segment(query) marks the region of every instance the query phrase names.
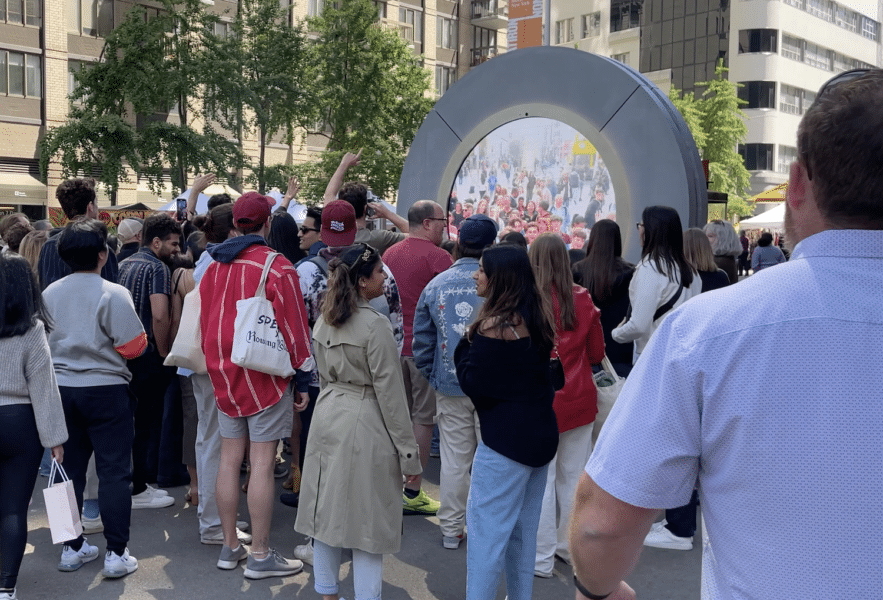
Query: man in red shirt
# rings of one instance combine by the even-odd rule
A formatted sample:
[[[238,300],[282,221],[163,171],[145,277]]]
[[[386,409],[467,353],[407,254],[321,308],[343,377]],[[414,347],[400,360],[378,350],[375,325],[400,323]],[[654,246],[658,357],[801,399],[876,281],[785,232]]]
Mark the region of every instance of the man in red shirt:
[[[433,201],[422,200],[415,203],[408,211],[409,232],[406,239],[390,247],[382,258],[392,272],[399,288],[404,322],[404,345],[401,358],[404,381],[411,415],[414,434],[419,446],[422,466],[426,468],[436,413],[436,400],[435,393],[428,381],[415,366],[412,352],[413,324],[417,303],[424,288],[435,276],[449,268],[452,263],[451,255],[440,248],[447,221],[442,207]],[[403,509],[405,514],[435,515],[438,510],[439,502],[427,496],[421,488],[422,479],[418,477],[416,481],[406,485],[403,498]]]
[[[293,574],[302,570],[302,561],[285,559],[268,547],[274,495],[273,471],[278,440],[290,434],[293,419],[292,408],[303,411],[308,401],[307,388],[313,363],[305,307],[296,270],[284,256],[276,256],[266,279],[265,296],[272,303],[279,334],[283,339],[292,364],[297,370],[297,400],[293,400],[290,379],[236,366],[231,361],[237,301],[255,296],[267,257],[273,252],[266,244],[265,237],[269,231],[272,199],[250,191],[238,199],[233,208],[234,225],[241,234],[207,250],[214,260],[200,281],[202,344],[219,411],[219,427],[222,439],[220,464],[217,481],[217,502],[225,540],[218,562],[218,568],[233,569],[248,557],[245,577],[255,579]],[[251,473],[248,490],[248,501],[253,530],[251,554],[238,541],[236,530],[240,469],[249,439]]]

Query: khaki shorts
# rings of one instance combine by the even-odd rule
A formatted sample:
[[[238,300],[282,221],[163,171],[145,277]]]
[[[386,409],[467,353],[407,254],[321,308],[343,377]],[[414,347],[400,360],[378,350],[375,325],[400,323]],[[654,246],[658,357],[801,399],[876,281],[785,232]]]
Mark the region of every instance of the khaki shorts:
[[[424,425],[433,425],[436,421],[436,394],[429,382],[416,367],[412,356],[401,356],[401,364],[407,400],[413,424]]]
[[[248,437],[252,442],[270,442],[290,436],[294,411],[292,389],[289,385],[277,403],[253,415],[246,417],[231,417],[219,410],[218,414],[220,435],[224,438],[237,439]]]

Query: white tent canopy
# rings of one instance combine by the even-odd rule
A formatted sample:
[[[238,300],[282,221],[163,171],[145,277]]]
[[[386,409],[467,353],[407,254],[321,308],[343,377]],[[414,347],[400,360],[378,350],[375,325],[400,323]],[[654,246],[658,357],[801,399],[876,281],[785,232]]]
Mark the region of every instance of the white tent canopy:
[[[778,229],[783,228],[785,207],[784,202],[771,209],[756,216],[740,221],[740,229]]]

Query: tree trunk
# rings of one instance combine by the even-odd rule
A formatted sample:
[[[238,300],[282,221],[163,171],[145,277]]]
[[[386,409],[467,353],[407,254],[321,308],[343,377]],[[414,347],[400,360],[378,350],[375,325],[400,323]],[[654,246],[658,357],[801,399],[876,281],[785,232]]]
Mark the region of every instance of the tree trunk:
[[[259,157],[258,180],[258,190],[260,194],[265,194],[265,159],[266,137],[266,126],[260,126],[260,144]]]

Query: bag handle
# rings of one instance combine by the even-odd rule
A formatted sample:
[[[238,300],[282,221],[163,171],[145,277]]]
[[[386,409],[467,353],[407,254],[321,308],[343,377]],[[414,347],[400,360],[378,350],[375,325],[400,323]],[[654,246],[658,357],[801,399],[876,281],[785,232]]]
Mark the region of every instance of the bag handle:
[[[256,289],[255,297],[265,297],[265,287],[267,278],[273,262],[276,257],[281,254],[275,252],[268,255],[264,266],[257,290]]]
[[[56,473],[60,474],[61,478],[61,482],[64,482],[70,480],[60,463],[58,463],[56,459],[52,457],[52,462],[49,475],[47,487],[48,489],[54,485],[54,477]]]
[[[602,360],[601,364],[603,369],[617,382],[622,379],[616,372],[611,362],[606,354]]]

